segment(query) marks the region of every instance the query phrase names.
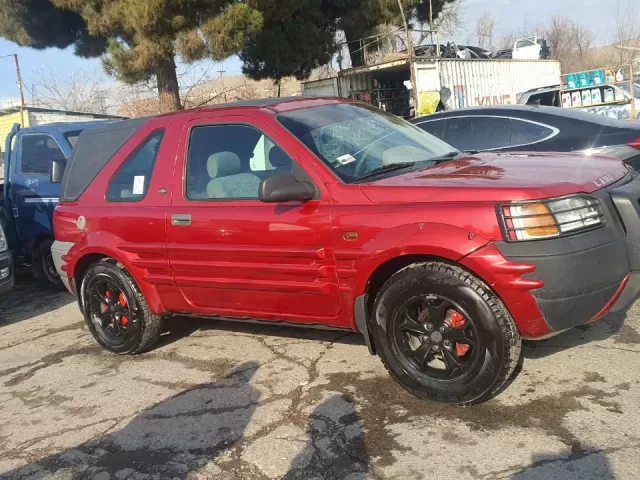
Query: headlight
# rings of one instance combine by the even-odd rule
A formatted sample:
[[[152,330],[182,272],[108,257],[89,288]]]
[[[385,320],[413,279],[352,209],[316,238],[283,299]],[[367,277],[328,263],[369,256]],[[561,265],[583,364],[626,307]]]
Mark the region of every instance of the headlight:
[[[8,248],[8,246],[5,234],[3,229],[0,225],[0,253],[5,252]]]
[[[551,238],[576,233],[603,225],[604,215],[599,202],[596,198],[585,196],[572,196],[563,198],[541,202],[523,203],[514,203],[502,206],[501,211],[504,223],[505,232],[508,240],[512,241]]]

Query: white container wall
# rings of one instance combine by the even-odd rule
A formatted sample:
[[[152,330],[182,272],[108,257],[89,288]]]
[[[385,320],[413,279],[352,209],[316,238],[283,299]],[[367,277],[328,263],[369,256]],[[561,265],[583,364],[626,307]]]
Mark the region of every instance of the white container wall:
[[[331,97],[335,96],[339,96],[338,84],[338,80],[337,76],[332,78],[322,79],[313,81],[309,81],[302,83],[302,95],[322,97],[327,96]]]
[[[534,88],[554,85],[558,85],[560,80],[560,64],[556,61],[526,60],[483,60],[440,59],[416,63],[417,91],[437,91],[446,86],[452,93],[446,104],[447,109],[453,109],[476,106],[517,104],[518,94]]]

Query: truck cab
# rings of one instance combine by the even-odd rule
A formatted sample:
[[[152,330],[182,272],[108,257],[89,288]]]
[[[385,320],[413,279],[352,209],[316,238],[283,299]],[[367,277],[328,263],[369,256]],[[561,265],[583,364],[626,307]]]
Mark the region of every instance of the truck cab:
[[[50,250],[53,238],[52,214],[58,202],[60,186],[49,181],[50,171],[52,163],[65,164],[80,133],[87,128],[104,122],[93,121],[89,122],[60,123],[24,128],[20,128],[20,124],[15,124],[6,139],[4,153],[3,220],[8,246],[16,265],[26,263],[31,265],[35,277],[50,285],[60,285],[60,279],[52,262]]]

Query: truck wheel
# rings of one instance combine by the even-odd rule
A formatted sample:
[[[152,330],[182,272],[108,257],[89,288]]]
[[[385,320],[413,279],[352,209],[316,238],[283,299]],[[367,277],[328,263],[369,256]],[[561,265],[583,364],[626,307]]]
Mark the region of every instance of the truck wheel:
[[[111,352],[118,354],[135,354],[147,350],[156,342],[160,335],[163,321],[162,317],[152,314],[144,298],[132,278],[121,265],[110,259],[103,259],[90,266],[82,281],[80,293],[86,324],[98,343]]]
[[[469,405],[487,400],[498,393],[510,377],[519,361],[521,349],[521,337],[505,306],[486,284],[462,268],[441,262],[427,262],[409,266],[394,274],[383,286],[376,298],[374,306],[375,321],[374,332],[378,352],[387,370],[406,390],[421,398],[442,402]]]
[[[45,239],[40,243],[35,260],[36,262],[35,267],[38,271],[38,275],[40,280],[45,286],[62,289],[63,285],[54,263],[51,251],[51,247],[53,243],[53,239]]]

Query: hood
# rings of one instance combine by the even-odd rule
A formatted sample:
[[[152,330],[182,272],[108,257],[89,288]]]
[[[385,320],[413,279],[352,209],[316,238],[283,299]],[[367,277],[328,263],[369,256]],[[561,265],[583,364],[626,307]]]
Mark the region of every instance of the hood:
[[[519,153],[482,153],[361,185],[362,192],[374,203],[393,203],[445,201],[505,201],[543,199],[581,192],[590,193],[616,182],[629,173],[628,169],[616,158],[604,156],[589,156],[571,153]],[[416,187],[430,187],[428,196],[423,189]],[[396,187],[403,187],[402,192]]]

